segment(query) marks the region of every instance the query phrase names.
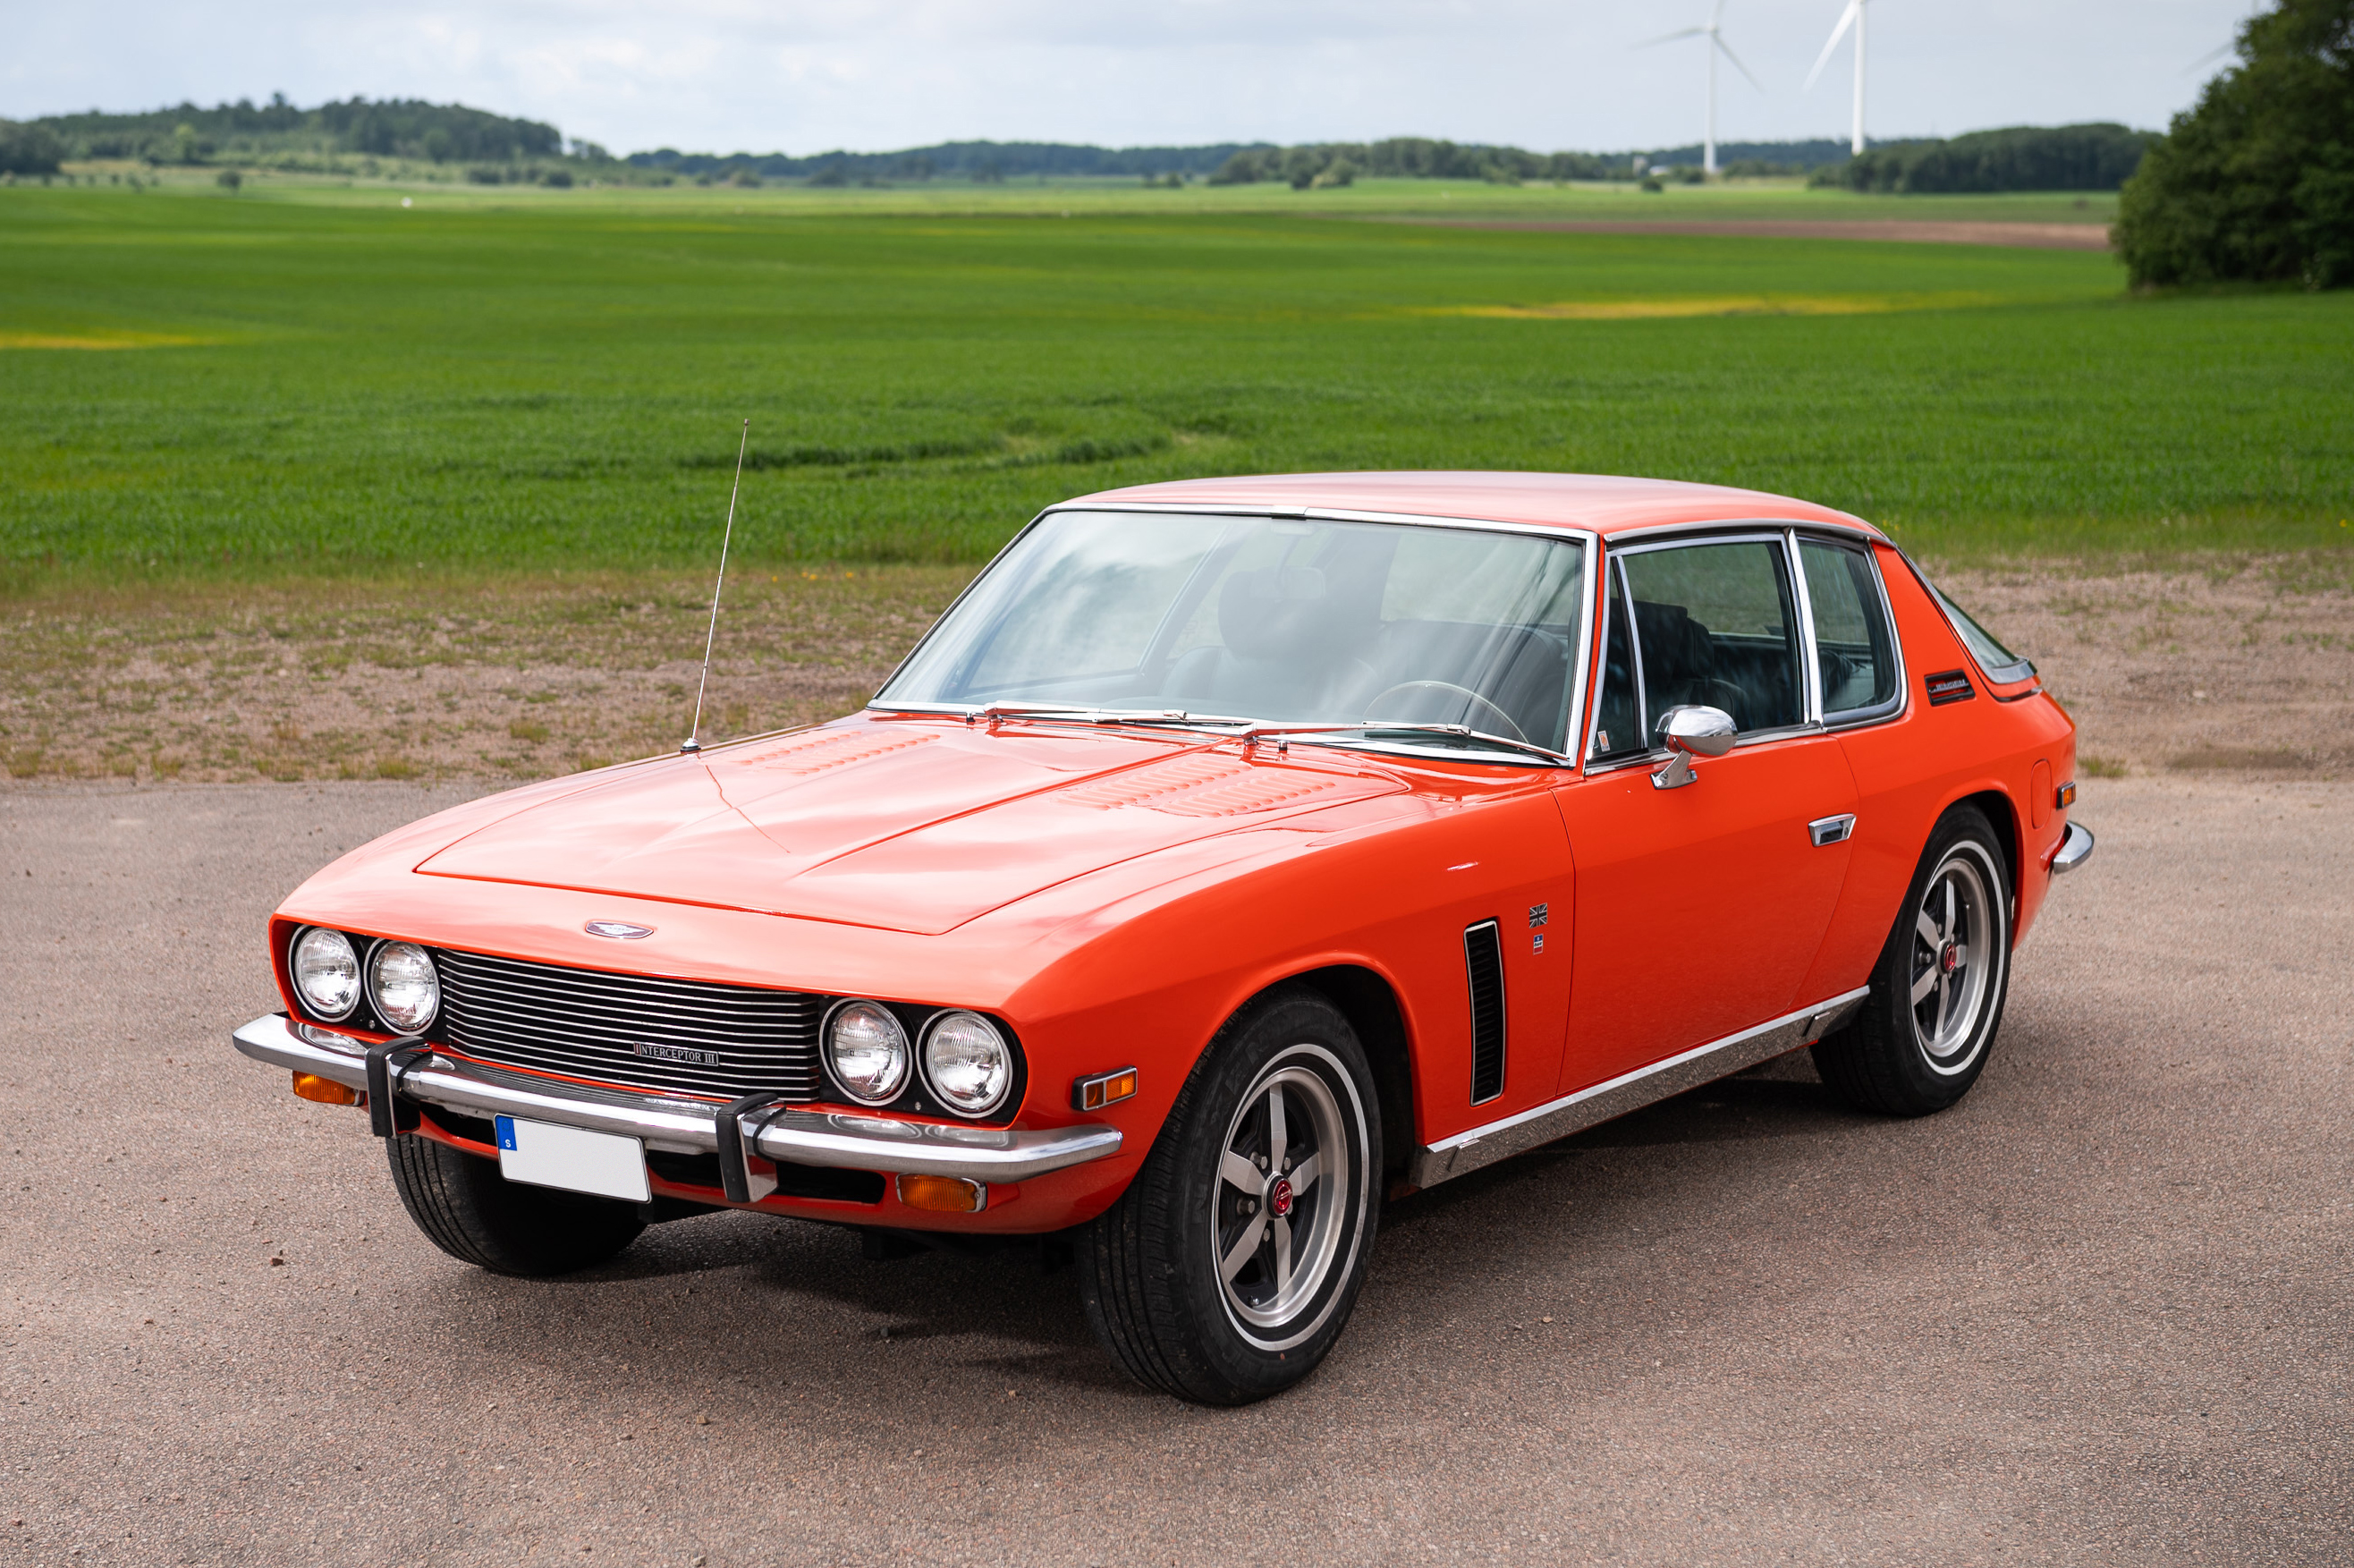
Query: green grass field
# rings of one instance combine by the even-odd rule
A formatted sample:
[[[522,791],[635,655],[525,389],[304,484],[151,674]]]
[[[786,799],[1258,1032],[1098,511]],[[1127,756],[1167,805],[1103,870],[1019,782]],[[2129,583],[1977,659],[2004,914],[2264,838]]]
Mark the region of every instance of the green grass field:
[[[1334,220],[1414,210],[1519,217],[2084,218],[2062,199],[1871,202],[1819,192],[1410,191],[1157,193],[1106,186],[927,192],[417,190],[270,185],[237,196],[198,187],[0,190],[0,578],[15,590],[217,577],[671,567],[709,560],[741,418],[754,421],[738,539],[747,559],[973,561],[1047,501],[1110,485],[1187,474],[1332,468],[1480,467],[1634,472],[1752,485],[1852,508],[1936,554],[2345,545],[2354,499],[2354,295],[2132,299],[2102,253],[1824,240],[1502,232]]]

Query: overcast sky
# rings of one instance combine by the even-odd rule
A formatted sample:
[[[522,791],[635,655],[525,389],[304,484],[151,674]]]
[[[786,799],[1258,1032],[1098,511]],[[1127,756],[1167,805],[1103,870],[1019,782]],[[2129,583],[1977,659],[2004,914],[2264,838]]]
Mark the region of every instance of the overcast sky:
[[[967,138],[1143,144],[1358,139],[1413,133],[1552,150],[1652,147],[1699,139],[1705,57],[1697,38],[1638,49],[1641,39],[1706,21],[1708,0],[1162,0],[1129,5],[1087,0],[117,0],[102,6],[8,3],[0,117],[286,95],[302,105],[355,94],[452,101],[539,119],[622,153],[664,145],[712,151],[884,150]],[[2191,101],[2204,74],[2188,69],[2229,38],[2251,0],[1870,0],[1869,132],[1875,136],[1941,133],[2012,123],[2111,120],[2155,129]],[[1723,0],[1723,37],[1763,86],[1721,72],[1719,135],[1728,141],[1847,133],[1851,41],[1845,41],[1810,93],[1800,89],[1845,0]]]

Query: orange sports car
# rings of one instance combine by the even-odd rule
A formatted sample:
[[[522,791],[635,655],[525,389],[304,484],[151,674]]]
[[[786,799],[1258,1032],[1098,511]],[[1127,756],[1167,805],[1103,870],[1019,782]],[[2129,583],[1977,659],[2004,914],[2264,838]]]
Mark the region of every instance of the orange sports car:
[[[233,1036],[311,1100],[365,1107],[416,1225],[450,1255],[512,1276],[553,1276],[608,1260],[651,1224],[725,1206],[860,1228],[875,1248],[1019,1242],[1074,1257],[1090,1321],[1129,1372],[1184,1399],[1234,1404],[1278,1393],[1317,1367],[1351,1316],[1386,1202],[1802,1046],[1845,1099],[1894,1116],[1950,1107],[1982,1073],[2000,1026],[2012,948],[2093,837],[2070,820],[2074,726],[2035,678],[1869,523],[1811,503],[1733,488],[1579,475],[1421,472],[1205,479],[1111,491],[1053,506],[1019,533],[855,716],[532,785],[439,813],[341,857],[291,895],[270,923],[270,957],[286,1006]]]

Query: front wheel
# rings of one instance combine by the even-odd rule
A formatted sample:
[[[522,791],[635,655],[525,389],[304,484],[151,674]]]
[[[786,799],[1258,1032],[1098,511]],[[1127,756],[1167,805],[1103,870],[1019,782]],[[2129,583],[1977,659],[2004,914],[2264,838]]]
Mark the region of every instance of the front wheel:
[[[1993,827],[1977,808],[1961,805],[1939,820],[1872,976],[1870,994],[1852,1022],[1812,1048],[1824,1083],[1857,1107],[1905,1117],[1932,1113],[1956,1104],[1981,1075],[1999,1025],[2008,990],[2011,904],[2006,861]]]
[[[1380,1116],[1370,1068],[1348,1020],[1315,991],[1292,986],[1257,1001],[1228,1024],[1196,1067],[1144,1164],[1121,1198],[1084,1233],[1082,1290],[1091,1324],[1122,1365],[1141,1382],[1195,1403],[1235,1405],[1276,1394],[1309,1375],[1336,1342],[1362,1287],[1377,1224]]]
[[[446,1255],[493,1272],[528,1277],[551,1277],[587,1268],[611,1258],[632,1242],[644,1227],[635,1206],[618,1201],[507,1181],[496,1161],[472,1155],[420,1136],[408,1135],[387,1139],[391,1172],[404,1206],[419,1231]]]

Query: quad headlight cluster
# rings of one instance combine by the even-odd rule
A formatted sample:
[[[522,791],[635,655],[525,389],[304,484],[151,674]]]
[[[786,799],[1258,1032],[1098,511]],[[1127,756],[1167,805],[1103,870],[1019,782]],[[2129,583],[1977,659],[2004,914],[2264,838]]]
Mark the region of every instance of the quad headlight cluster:
[[[399,1035],[424,1033],[438,1015],[441,996],[439,974],[428,951],[414,943],[385,940],[373,943],[363,960],[360,949],[346,934],[324,927],[309,927],[299,933],[290,949],[289,968],[293,988],[308,1011],[323,1022],[340,1022],[357,1013],[364,996],[380,1023]]]
[[[828,1018],[823,1034],[828,1066],[837,1084],[848,1097],[861,1104],[881,1105],[899,1097],[917,1071],[947,1110],[966,1117],[982,1117],[1002,1107],[1016,1080],[1013,1047],[998,1025],[983,1015],[960,1009],[938,1012],[924,1024],[919,1047],[913,1044],[896,1015],[878,1002],[861,1000],[839,1004]]]

